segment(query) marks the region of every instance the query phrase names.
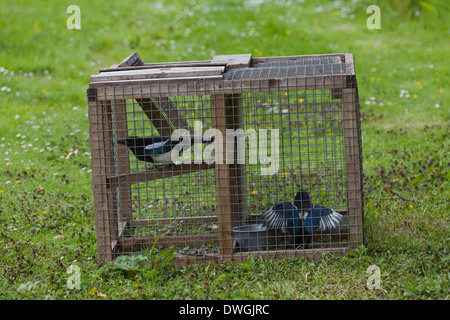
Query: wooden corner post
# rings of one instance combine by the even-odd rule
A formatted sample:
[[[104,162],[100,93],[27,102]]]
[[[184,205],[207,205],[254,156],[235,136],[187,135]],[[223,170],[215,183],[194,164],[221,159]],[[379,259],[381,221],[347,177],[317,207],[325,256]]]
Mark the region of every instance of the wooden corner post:
[[[363,203],[362,177],[362,151],[359,112],[358,93],[354,68],[353,56],[347,53],[345,56],[348,72],[352,75],[347,76],[348,78],[347,83],[348,87],[342,90],[344,129],[345,156],[346,160],[346,175],[347,191],[348,207],[350,247],[355,248],[363,243]]]
[[[114,249],[113,247],[118,235],[117,220],[113,218],[114,198],[113,194],[107,187],[107,177],[111,174],[110,170],[113,159],[112,138],[111,139],[112,131],[110,128],[112,122],[107,120],[111,115],[111,105],[109,101],[97,101],[97,90],[92,88],[87,89],[90,140],[94,204],[94,211],[96,228],[98,260],[101,265],[114,260]]]
[[[246,172],[245,165],[237,157],[237,148],[234,134],[233,141],[227,141],[231,136],[227,137],[227,130],[232,130],[235,134],[237,129],[244,129],[244,122],[243,101],[242,94],[238,93],[236,94],[217,94],[211,96],[213,127],[221,132],[223,139],[222,149],[223,153],[223,163],[216,163],[216,177],[217,197],[219,216],[218,215],[219,227],[219,241],[222,258],[229,260],[232,256],[233,252],[233,241],[232,228],[246,222],[248,214],[247,195]],[[227,62],[227,68],[239,68],[248,67],[251,62],[251,54],[245,54],[243,55],[235,55],[215,56],[212,61],[215,62]],[[227,145],[233,145],[232,151],[227,149]]]

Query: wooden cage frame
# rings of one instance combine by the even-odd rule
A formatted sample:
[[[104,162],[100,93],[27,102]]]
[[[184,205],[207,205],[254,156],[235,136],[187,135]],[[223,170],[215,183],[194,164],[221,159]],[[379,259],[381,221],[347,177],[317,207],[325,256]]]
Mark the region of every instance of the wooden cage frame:
[[[131,184],[149,180],[165,178],[167,174],[154,169],[130,174],[128,161],[114,164],[114,156],[110,153],[113,147],[108,144],[114,130],[121,129],[117,134],[123,134],[127,127],[126,100],[140,97],[136,101],[161,135],[170,136],[174,127],[193,131],[168,98],[160,98],[183,90],[211,96],[213,124],[219,130],[238,128],[243,122],[241,95],[261,88],[261,82],[265,82],[262,90],[276,90],[280,87],[294,87],[298,90],[331,89],[333,97],[342,100],[344,116],[345,164],[346,173],[349,226],[349,243],[348,247],[316,249],[246,252],[235,253],[232,249],[232,229],[237,221],[245,221],[248,217],[246,210],[246,192],[238,190],[245,187],[245,164],[182,164],[168,174],[178,175],[200,170],[215,169],[218,212],[218,216],[194,217],[189,219],[218,221],[220,253],[214,256],[193,257],[187,256],[178,256],[172,261],[181,265],[206,261],[243,261],[250,255],[265,257],[276,255],[314,257],[324,251],[342,254],[363,244],[362,148],[358,94],[353,56],[352,53],[260,58],[254,58],[249,54],[215,56],[212,60],[168,63],[143,63],[137,54],[133,53],[120,64],[99,70],[99,75],[93,75],[87,93],[89,113],[94,205],[99,263],[103,264],[114,260],[118,253],[134,248],[153,245],[155,238],[122,238],[121,234],[125,228],[151,223],[132,219],[130,195]],[[224,80],[223,74],[233,69],[274,62],[287,62],[297,60],[311,61],[332,58],[337,61],[333,68],[339,67],[339,71],[323,69],[319,74],[292,77],[275,75],[266,79]],[[174,236],[158,238],[159,245],[170,245],[175,241]],[[120,205],[121,221],[117,221],[111,216]],[[128,155],[127,147],[118,147],[117,154]],[[111,119],[112,102],[116,111],[114,124]],[[172,120],[172,127],[161,114],[161,110]],[[196,235],[184,236],[183,241],[189,242]],[[152,99],[156,93],[160,97],[156,104]],[[115,166],[118,174],[110,171]],[[184,221],[190,218],[179,218]],[[121,201],[117,201],[118,193]]]

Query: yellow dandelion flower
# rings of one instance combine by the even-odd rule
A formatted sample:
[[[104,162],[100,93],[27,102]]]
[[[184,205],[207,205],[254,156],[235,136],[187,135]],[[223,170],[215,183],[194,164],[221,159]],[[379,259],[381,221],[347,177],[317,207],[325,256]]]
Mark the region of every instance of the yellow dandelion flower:
[[[284,95],[287,96],[288,94],[288,92],[285,92]]]
[[[28,170],[32,169],[29,167],[24,168],[27,170]]]
[[[419,95],[415,94],[411,97],[415,99],[419,97],[417,96]]]
[[[323,28],[320,28],[319,26],[318,31],[319,32],[323,32]]]
[[[42,92],[43,93],[45,94],[47,91],[47,89],[43,89]]]
[[[390,77],[394,76],[393,75],[393,73],[391,72],[387,75]]]
[[[375,72],[376,71],[376,67],[372,67],[371,70],[371,72]]]
[[[377,77],[376,80],[379,81],[382,79],[379,77]]]
[[[298,101],[299,103],[303,103],[304,101],[303,97],[302,99],[301,97]]]
[[[252,191],[252,194],[257,194],[258,192],[259,191],[256,190]]]
[[[411,209],[415,207],[411,204],[409,207],[410,207]]]
[[[290,35],[291,33],[291,31],[290,30],[286,30],[285,33],[286,35]]]
[[[38,34],[42,32],[42,28],[40,26],[38,22],[35,22],[33,26],[33,31]]]
[[[4,190],[0,190],[0,193],[4,193]]]
[[[16,181],[17,184],[21,182],[20,181],[18,178]]]
[[[445,91],[443,89],[439,89],[439,93],[443,93]]]
[[[47,212],[46,211],[42,211],[42,214],[46,214]]]

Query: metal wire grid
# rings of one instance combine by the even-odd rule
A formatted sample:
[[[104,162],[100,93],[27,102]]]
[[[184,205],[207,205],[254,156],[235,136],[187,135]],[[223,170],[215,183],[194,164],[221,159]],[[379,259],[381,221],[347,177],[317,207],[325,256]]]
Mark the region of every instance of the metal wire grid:
[[[345,105],[340,95],[337,100],[334,91],[329,89],[299,90],[291,87],[281,88],[272,91],[262,88],[255,88],[255,92],[227,96],[219,95],[202,95],[196,92],[189,92],[185,95],[168,97],[180,115],[193,129],[195,121],[201,121],[204,130],[212,128],[215,122],[212,110],[215,106],[211,99],[221,100],[238,99],[243,110],[243,129],[256,131],[278,129],[280,138],[279,167],[275,175],[261,176],[261,163],[249,164],[249,155],[255,151],[249,143],[245,144],[246,164],[244,169],[228,179],[235,179],[231,207],[241,209],[243,199],[247,216],[244,221],[241,217],[242,212],[232,212],[233,221],[225,221],[234,226],[259,221],[261,213],[273,204],[285,201],[292,202],[295,192],[301,188],[309,192],[314,202],[331,207],[347,215],[349,207],[360,204],[349,204],[347,200],[348,186],[346,167],[346,144],[344,131],[350,129],[344,115]],[[105,112],[104,132],[96,132],[103,140],[101,152],[109,155],[109,160],[103,163],[107,181],[116,181],[103,189],[104,197],[110,204],[103,211],[103,219],[97,222],[97,229],[101,236],[109,228],[110,235],[98,244],[107,246],[109,241],[126,243],[117,254],[140,252],[143,245],[151,245],[155,239],[169,239],[166,244],[175,246],[180,253],[197,256],[217,255],[225,242],[233,252],[239,251],[235,241],[224,241],[218,206],[217,169],[174,173],[175,167],[158,168],[159,173],[145,176],[152,164],[141,162],[131,153],[116,144],[120,137],[160,135],[148,115],[143,110],[142,103],[137,103],[141,97],[137,94],[130,100],[119,96],[111,103],[106,100],[102,102],[98,112]],[[282,63],[260,64],[257,68],[268,69],[265,76],[273,78],[275,70],[280,76],[280,70],[290,76],[295,68],[295,74],[305,72],[305,67],[294,62],[286,62],[287,68]],[[348,245],[351,225],[332,244],[329,234],[317,234],[311,243],[317,248]],[[263,249],[287,250],[276,241],[266,240],[277,245]],[[236,71],[229,71],[227,76],[233,78],[245,72]],[[235,107],[233,113],[226,116],[233,122],[237,116]],[[354,126],[359,126],[358,119],[350,119]],[[154,101],[167,98],[155,95]],[[350,224],[360,223],[356,219],[351,219]],[[355,101],[350,100],[346,105],[352,105]],[[280,237],[272,233],[265,236]]]
[[[252,109],[245,122],[247,127],[279,129],[280,133],[280,162],[277,174],[269,176],[261,175],[261,165],[248,165],[248,175],[253,178],[248,184],[248,188],[250,211],[260,214],[266,210],[272,204],[284,202],[292,202],[297,191],[301,189],[308,191],[315,203],[321,204],[342,212],[346,211],[347,203],[345,193],[345,155],[344,150],[343,115],[341,102],[331,100],[330,90],[315,90],[314,92],[302,91],[280,92],[254,95],[247,107]],[[316,241],[316,246],[320,247],[326,235],[322,234]],[[264,100],[271,103],[263,103]]]

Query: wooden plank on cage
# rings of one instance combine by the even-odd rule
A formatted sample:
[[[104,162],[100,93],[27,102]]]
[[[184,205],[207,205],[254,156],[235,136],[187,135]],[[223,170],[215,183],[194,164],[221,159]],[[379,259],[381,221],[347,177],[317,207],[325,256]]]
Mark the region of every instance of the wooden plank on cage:
[[[232,153],[233,163],[229,165],[230,172],[231,194],[233,200],[236,221],[232,221],[232,227],[245,223],[248,216],[248,209],[247,188],[245,163],[243,164],[238,161],[243,159],[237,159],[238,153],[238,149],[233,147],[234,152]],[[244,130],[244,113],[243,98],[242,94],[233,94],[222,97],[225,99],[226,129],[237,130]],[[236,54],[234,55],[215,55],[212,61],[217,62],[226,63],[229,69],[240,68],[248,68],[252,62],[252,54]],[[233,142],[233,143],[236,148],[236,143]],[[227,131],[221,131],[224,133]]]
[[[348,73],[349,74],[353,75],[355,74],[355,70],[353,54],[349,53],[346,53],[344,54],[345,58],[345,62]]]
[[[114,100],[114,120],[115,128],[114,126],[115,138],[117,140],[128,138],[128,130],[127,111],[126,100]],[[129,185],[122,185],[118,187],[118,204],[120,215],[120,221],[130,222],[132,219],[132,212],[131,189]],[[117,144],[117,150],[116,154],[117,164],[117,175],[125,174],[129,174],[130,170],[129,161],[129,152],[127,146],[121,144]]]
[[[246,68],[250,66],[252,59],[252,55],[250,54],[235,54],[233,55],[218,55],[214,56],[212,61],[218,63],[226,63],[229,69],[230,68]]]
[[[158,246],[164,247],[177,246],[194,246],[198,247],[202,246],[206,242],[217,243],[219,235],[217,234],[200,234],[196,235],[164,235],[157,237],[152,236],[142,237],[131,237],[118,239],[117,243],[117,247],[119,251],[124,251],[139,250],[145,247],[151,247],[155,243],[156,238]]]
[[[136,98],[136,102],[140,105],[143,111],[150,120],[155,128],[161,136],[168,136],[170,137],[174,129],[173,129],[171,124],[166,118],[153,100],[152,98]]]
[[[276,91],[279,87],[291,90],[308,90],[331,89],[348,88],[347,78],[347,74],[336,74],[334,75],[311,76],[305,77],[264,79],[230,80],[223,80],[219,77],[195,79],[190,78],[182,79],[160,79],[100,82],[90,84],[90,88],[97,88],[99,93],[98,96],[100,100],[109,100],[114,99],[116,95],[120,94],[120,97],[126,99],[134,99],[137,95],[141,98],[149,98],[157,96],[183,96],[191,94],[194,92],[198,95],[213,95],[217,92],[228,94],[251,93]]]
[[[235,253],[232,257],[227,257],[225,260],[232,262],[243,262],[248,261],[249,256],[253,256],[255,260],[261,259],[269,259],[275,257],[281,257],[300,258],[313,259],[314,261],[318,261],[322,258],[322,253],[327,253],[337,255],[344,255],[350,249],[346,247],[339,247],[337,248],[305,249],[289,250],[252,251]],[[179,266],[184,266],[192,264],[205,263],[213,263],[222,259],[219,255],[209,254],[200,254],[194,255],[180,254],[174,258],[171,262],[172,263]]]
[[[215,168],[214,164],[209,164],[203,163],[201,164],[183,164],[174,166],[169,169],[171,170],[165,170],[156,168],[152,168],[134,173],[124,174],[113,176],[108,176],[107,181],[108,188],[115,188],[122,185],[129,185],[149,181],[167,178],[174,176],[182,175],[202,170],[207,170]]]
[[[109,261],[113,261],[113,250],[112,246],[113,242],[116,238],[115,232],[116,229],[112,222],[113,207],[107,187],[106,180],[108,174],[107,169],[108,148],[106,144],[107,124],[106,116],[107,112],[107,104],[103,103],[98,104],[96,90],[91,88],[87,90],[88,100],[88,111],[90,126],[89,125],[91,153],[93,193],[94,199],[94,210],[96,229],[97,245],[98,259],[101,265]]]
[[[120,81],[144,79],[176,79],[182,77],[218,76],[221,76],[225,70],[224,66],[209,66],[205,67],[178,67],[154,69],[139,69],[114,71],[101,73],[91,76],[91,82]]]
[[[131,54],[121,62],[118,66],[119,67],[124,67],[139,66],[143,66],[144,64],[140,57],[139,56],[136,52],[134,52]]]
[[[341,58],[345,64],[346,70],[348,75],[355,75],[354,61],[353,56],[351,53],[345,53]],[[332,99],[342,99],[342,88],[333,88],[332,90],[331,88],[331,93]],[[347,77],[347,84],[349,84],[351,88],[353,84],[353,78],[349,78],[352,79],[349,81]]]
[[[105,168],[106,176],[108,177],[115,174],[115,170],[114,137],[113,133],[114,131],[113,116],[112,101],[108,101],[104,104],[103,117],[105,124],[105,129],[103,133],[104,146]],[[119,231],[118,220],[118,195],[116,190],[105,189],[107,190],[106,198],[112,210],[108,218],[110,221],[113,238],[111,244],[114,251],[114,240],[117,239]]]
[[[238,222],[239,224],[244,223],[248,216],[248,207],[246,173],[245,163],[240,163],[243,159],[238,159],[238,150],[235,142],[233,142],[234,146],[232,155],[233,161],[230,165],[232,184],[232,193],[234,197],[235,210],[239,213]],[[227,130],[234,130],[235,132],[240,129],[244,130],[244,115],[243,98],[241,94],[236,95],[224,95],[227,115],[226,114]]]
[[[213,127],[223,134],[223,140],[222,149],[223,153],[222,158],[222,163],[217,160],[215,164],[216,178],[217,202],[218,206],[219,230],[220,237],[219,242],[220,250],[222,257],[232,255],[233,247],[232,235],[233,221],[233,209],[231,205],[232,201],[231,195],[230,176],[230,170],[229,165],[225,163],[226,155],[226,137],[224,134],[227,128],[226,123],[226,112],[225,99],[224,95],[217,95],[212,97],[211,95]],[[214,151],[218,154],[218,149]]]
[[[134,219],[129,226],[134,227],[138,227],[156,225],[177,224],[181,224],[204,223],[213,223],[211,224],[217,223],[218,219],[218,215],[211,215],[207,216],[199,216],[187,217],[165,218],[161,218],[139,219]]]
[[[218,67],[222,66],[226,67],[226,63],[218,62],[214,62],[210,60],[205,60],[203,61],[179,62],[152,63],[146,63],[141,66],[124,66],[119,68],[119,65],[113,65],[108,68],[103,68],[99,69],[100,73],[106,72],[110,72],[122,70],[133,70],[156,69],[166,68],[185,67]]]
[[[345,254],[348,248],[344,247],[330,247],[332,248],[309,249],[303,249],[275,250],[257,251],[239,252],[235,253],[230,261],[237,262],[246,262],[249,256],[253,256],[256,260],[260,258],[265,259],[276,257],[304,258],[308,258],[316,261],[321,259],[322,253],[328,253],[341,255]]]
[[[192,133],[193,132],[188,122],[187,121],[181,114],[174,103],[167,97],[157,97],[159,98],[155,98],[155,100],[161,110],[162,111],[166,114],[169,120],[177,130],[182,128],[187,130]]]
[[[357,88],[343,89],[343,106],[344,128],[345,154],[346,175],[347,187],[348,214],[350,233],[350,245],[355,248],[363,243],[363,208],[361,174],[362,170],[361,163],[362,156],[361,151],[360,131],[358,117]]]

